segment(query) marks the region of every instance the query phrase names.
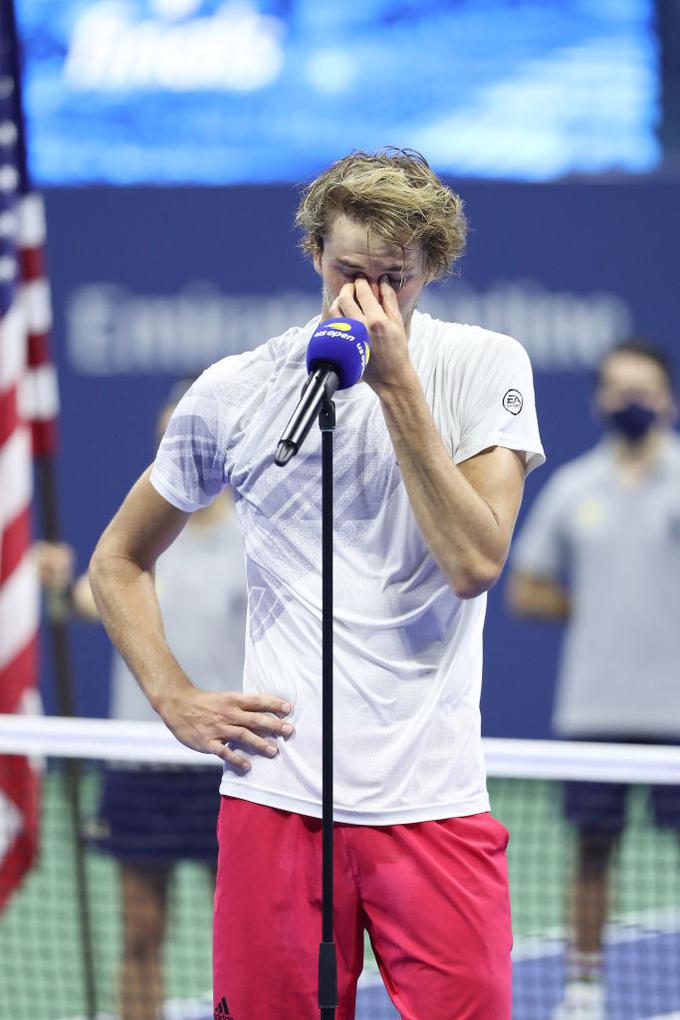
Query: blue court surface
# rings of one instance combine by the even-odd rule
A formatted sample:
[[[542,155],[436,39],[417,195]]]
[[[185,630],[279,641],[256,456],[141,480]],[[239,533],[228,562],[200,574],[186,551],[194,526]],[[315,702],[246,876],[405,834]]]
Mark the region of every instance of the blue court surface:
[[[620,934],[609,946],[606,954],[607,1020],[680,1020],[680,931],[652,932],[635,928],[628,933]],[[552,946],[546,942],[519,949],[514,966],[514,997],[513,1020],[549,1020],[560,998],[564,972],[564,953],[562,943]],[[364,974],[358,998],[356,1020],[398,1020],[399,1015],[390,1002],[378,974]],[[660,961],[663,961],[662,973],[660,981]]]
[[[606,951],[607,1020],[680,1020],[680,925],[676,930],[652,931],[632,925],[630,931],[616,932]],[[513,1020],[550,1020],[561,993],[564,971],[564,944],[556,939],[553,943],[546,939],[518,946],[514,966],[514,993]],[[399,1020],[400,1015],[390,1001],[378,973],[373,969],[366,969],[360,981],[355,1020]],[[215,1020],[207,995],[193,1000],[167,1002],[162,1020]],[[117,1020],[116,1013],[98,1013],[98,1020]],[[67,1020],[86,1020],[80,1016],[69,1016]]]
[[[630,931],[617,933],[607,949],[606,972],[608,994],[607,1020],[680,1020],[680,931],[652,932],[633,925]],[[551,1020],[552,1013],[560,998],[564,971],[564,947],[562,942],[537,941],[533,944],[520,945],[514,965],[514,995],[513,1020]],[[367,969],[361,979],[357,1001],[356,1020],[399,1020],[399,1014],[391,1003],[378,973]],[[212,1013],[196,1012],[177,1003],[169,1012],[166,1020],[213,1020]],[[663,982],[659,980],[659,962],[663,960]]]

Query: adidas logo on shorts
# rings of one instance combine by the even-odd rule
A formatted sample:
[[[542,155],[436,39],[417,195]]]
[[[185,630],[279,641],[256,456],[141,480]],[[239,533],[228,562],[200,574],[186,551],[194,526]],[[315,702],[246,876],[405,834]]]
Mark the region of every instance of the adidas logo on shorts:
[[[235,1020],[229,1010],[226,998],[223,996],[219,1003],[216,1006],[213,1014],[214,1020]]]

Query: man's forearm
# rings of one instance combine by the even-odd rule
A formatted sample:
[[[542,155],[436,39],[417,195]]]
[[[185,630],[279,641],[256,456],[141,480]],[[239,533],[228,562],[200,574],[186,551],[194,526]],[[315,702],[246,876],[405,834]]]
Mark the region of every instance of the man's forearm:
[[[415,517],[430,551],[455,592],[461,597],[473,597],[494,584],[505,557],[506,544],[493,511],[453,462],[437,430],[417,375],[414,370],[405,374],[400,384],[381,390],[379,394],[384,416]]]
[[[189,681],[169,649],[166,639],[152,574],[125,557],[108,552],[105,546],[96,550],[91,562],[89,572],[90,585],[103,623],[113,643],[121,653],[154,708],[162,715],[163,705],[172,694],[190,685]]]

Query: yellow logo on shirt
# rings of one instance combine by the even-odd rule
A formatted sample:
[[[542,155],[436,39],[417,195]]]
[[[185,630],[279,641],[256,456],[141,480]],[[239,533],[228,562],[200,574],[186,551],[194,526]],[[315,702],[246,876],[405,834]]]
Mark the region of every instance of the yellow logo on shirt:
[[[586,528],[590,528],[597,527],[604,520],[604,508],[600,500],[593,498],[589,498],[584,501],[577,507],[576,514],[577,520],[580,525]]]

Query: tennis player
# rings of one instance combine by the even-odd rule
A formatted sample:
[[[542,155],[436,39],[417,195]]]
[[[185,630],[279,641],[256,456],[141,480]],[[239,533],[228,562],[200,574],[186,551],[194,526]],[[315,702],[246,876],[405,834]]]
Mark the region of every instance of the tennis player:
[[[323,172],[303,193],[296,220],[322,286],[321,315],[360,318],[369,328],[372,354],[362,382],[336,395],[335,483],[335,925],[339,970],[339,1020],[354,1018],[356,985],[363,963],[363,930],[367,930],[389,995],[404,1020],[509,1020],[511,1013],[511,929],[505,853],[508,832],[490,815],[480,736],[480,696],[485,593],[497,580],[506,558],[527,472],[542,462],[529,358],[516,340],[480,328],[436,321],[415,308],[425,284],[444,275],[463,253],[466,229],[461,200],[410,150],[348,155]],[[226,358],[206,371],[177,406],[154,463],[139,479],[100,540],[89,571],[102,619],[152,704],[181,742],[224,759],[218,834],[220,849],[214,919],[214,990],[216,1017],[249,1020],[319,1017],[316,996],[321,899],[321,435],[313,428],[298,456],[283,469],[274,465],[274,452],[306,378],[305,351],[319,317],[246,353]],[[152,579],[155,558],[176,538],[192,513],[211,502],[230,483],[244,537],[249,598],[243,693],[201,693],[172,655],[164,637]]]

